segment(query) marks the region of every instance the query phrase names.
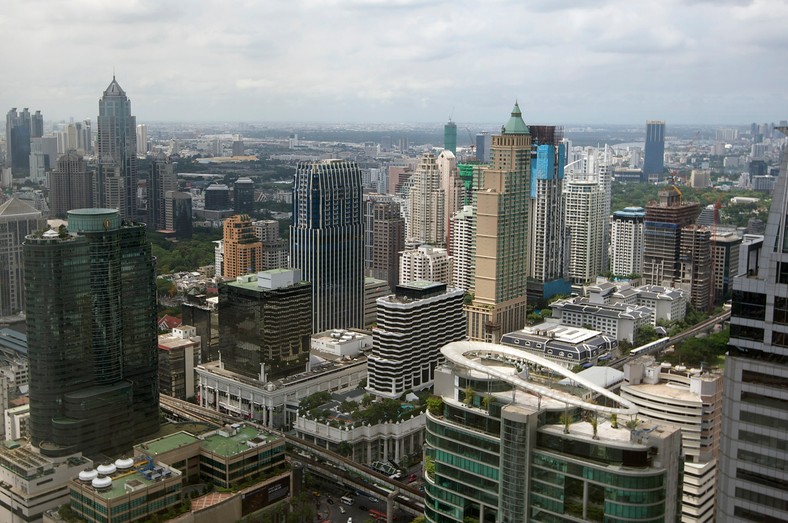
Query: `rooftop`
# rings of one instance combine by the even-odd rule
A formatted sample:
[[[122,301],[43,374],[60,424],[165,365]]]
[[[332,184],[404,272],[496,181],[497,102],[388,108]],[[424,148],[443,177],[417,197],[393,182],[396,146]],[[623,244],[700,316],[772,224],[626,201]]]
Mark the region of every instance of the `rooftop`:
[[[237,428],[235,434],[221,430],[203,439],[202,448],[215,454],[227,457],[242,453],[250,448],[247,442],[259,444],[267,444],[277,440],[279,437],[270,433],[259,430],[252,426],[244,425]]]
[[[166,453],[171,451],[197,442],[198,438],[186,432],[181,431],[176,433],[143,443],[139,447],[145,451],[148,455],[154,456]]]

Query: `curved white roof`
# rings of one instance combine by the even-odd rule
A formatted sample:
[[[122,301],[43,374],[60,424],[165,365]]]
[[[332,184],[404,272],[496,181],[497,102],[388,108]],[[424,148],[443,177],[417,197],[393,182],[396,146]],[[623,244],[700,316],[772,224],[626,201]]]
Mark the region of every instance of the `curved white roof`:
[[[450,361],[456,364],[496,378],[511,384],[520,389],[570,405],[588,410],[606,414],[629,415],[637,414],[638,410],[637,406],[629,401],[553,362],[514,347],[482,342],[468,341],[447,343],[440,351]],[[479,362],[474,358],[481,356],[499,356],[509,360],[520,361],[538,365],[570,379],[578,385],[614,401],[620,408],[602,406],[587,402],[581,398],[556,389],[552,389],[523,379],[517,375]]]

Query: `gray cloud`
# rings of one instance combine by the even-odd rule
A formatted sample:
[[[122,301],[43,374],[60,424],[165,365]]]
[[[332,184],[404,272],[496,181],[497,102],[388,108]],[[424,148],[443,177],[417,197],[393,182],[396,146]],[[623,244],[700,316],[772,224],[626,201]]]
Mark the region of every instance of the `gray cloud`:
[[[488,122],[504,119],[515,97],[521,101],[528,120],[544,122],[639,122],[647,118],[663,118],[671,122],[732,122],[769,121],[787,117],[782,89],[788,73],[783,55],[788,42],[783,22],[788,18],[788,1],[720,1],[668,0],[660,3],[630,2],[622,0],[544,2],[529,1],[331,0],[272,1],[164,0],[69,1],[38,0],[9,3],[0,14],[0,30],[6,46],[0,58],[3,74],[2,105],[41,109],[47,118],[95,118],[98,98],[115,70],[140,120],[444,121],[453,110],[454,120]]]

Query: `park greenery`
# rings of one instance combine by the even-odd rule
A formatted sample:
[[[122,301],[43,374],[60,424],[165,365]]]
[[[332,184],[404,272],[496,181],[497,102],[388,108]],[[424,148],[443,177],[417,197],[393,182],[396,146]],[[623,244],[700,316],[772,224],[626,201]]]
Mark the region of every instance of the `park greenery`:
[[[675,347],[673,353],[666,353],[663,358],[664,361],[677,365],[684,365],[690,367],[703,368],[718,366],[719,361],[726,353],[728,345],[730,332],[728,327],[719,332],[711,334],[705,337],[691,337]]]
[[[149,232],[148,237],[152,243],[152,253],[156,260],[156,271],[158,275],[169,274],[184,271],[192,271],[202,266],[213,264],[214,260],[214,241],[222,238],[222,232],[218,229],[195,229],[191,239],[172,241],[162,234],[155,232]]]
[[[318,392],[302,399],[299,405],[299,411],[309,418],[326,422],[333,426],[341,426],[349,423],[354,426],[367,425],[373,425],[386,422],[394,422],[410,418],[417,414],[424,412],[428,407],[428,403],[417,400],[406,402],[401,400],[384,398],[376,398],[369,394],[365,394],[360,402],[345,399],[338,405],[332,402],[329,392]],[[337,418],[341,414],[350,418],[344,421]]]
[[[756,218],[766,221],[770,199],[764,194],[738,188],[733,188],[723,191],[716,188],[705,188],[699,189],[682,185],[678,187],[682,195],[682,200],[686,202],[697,202],[704,206],[716,204],[719,200],[720,208],[719,223],[741,227],[745,227],[750,218]],[[659,191],[670,186],[645,183],[628,183],[614,182],[612,186],[611,207],[612,211],[620,210],[626,207],[646,207],[651,201],[659,201]],[[762,198],[758,203],[741,203],[730,205],[730,199],[737,196]]]

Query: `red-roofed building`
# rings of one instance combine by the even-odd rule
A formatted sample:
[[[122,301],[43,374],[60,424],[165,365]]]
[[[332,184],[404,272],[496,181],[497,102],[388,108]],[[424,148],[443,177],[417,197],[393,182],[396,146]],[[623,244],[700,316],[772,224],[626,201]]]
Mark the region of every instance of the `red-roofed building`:
[[[163,332],[171,330],[181,326],[182,320],[179,318],[170,315],[166,315],[158,320],[158,329]]]

